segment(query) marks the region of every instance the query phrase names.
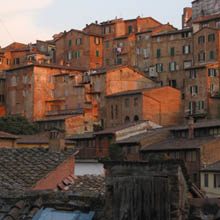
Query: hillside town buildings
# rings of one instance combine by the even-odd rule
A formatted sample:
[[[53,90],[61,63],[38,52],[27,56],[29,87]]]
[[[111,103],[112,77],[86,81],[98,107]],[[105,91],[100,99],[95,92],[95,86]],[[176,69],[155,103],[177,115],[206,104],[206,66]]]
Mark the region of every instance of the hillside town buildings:
[[[136,216],[132,210],[140,206],[128,204],[124,201],[131,196],[124,189],[124,185],[135,190],[136,196],[145,204],[146,200],[137,193],[141,190],[149,196],[158,196],[158,204],[152,204],[152,210],[138,210],[144,215],[153,219],[160,219],[153,210],[165,210],[160,214],[165,220],[172,210],[173,219],[188,219],[189,206],[199,207],[195,200],[189,202],[188,198],[220,197],[219,187],[220,133],[220,2],[213,0],[194,0],[191,8],[184,8],[182,18],[182,29],[178,29],[168,23],[163,24],[151,17],[139,17],[127,20],[121,18],[88,24],[81,30],[72,29],[54,35],[52,40],[44,41],[38,40],[34,43],[27,45],[15,42],[0,50],[0,116],[23,116],[38,126],[39,134],[26,136],[8,134],[3,132],[0,135],[0,152],[7,163],[10,155],[14,156],[21,162],[20,156],[26,160],[28,167],[32,162],[26,156],[35,158],[37,172],[49,161],[53,170],[44,169],[45,173],[26,186],[35,169],[31,164],[27,175],[18,169],[24,176],[17,185],[23,190],[37,190],[54,189],[66,192],[74,182],[75,158],[85,162],[83,166],[93,163],[98,163],[96,159],[105,160],[101,172],[107,174],[106,206],[110,206],[109,216],[123,217],[125,213]],[[6,167],[2,163],[4,176],[0,174],[2,189],[8,185],[4,181],[12,182],[11,177],[6,178]],[[129,207],[129,211],[121,211],[110,201],[115,197],[118,203]],[[169,212],[163,201],[166,195],[172,205]],[[144,189],[146,184],[157,187],[152,189],[152,193]],[[74,190],[87,184],[77,183]],[[12,161],[8,166],[16,167]],[[194,219],[199,216],[193,212]],[[94,186],[89,186],[91,192]],[[58,161],[54,166],[53,160]],[[217,211],[214,215],[219,218]],[[51,187],[52,181],[57,178]],[[40,157],[44,158],[40,163]],[[74,208],[68,203],[68,207]],[[92,210],[98,210],[94,206]]]

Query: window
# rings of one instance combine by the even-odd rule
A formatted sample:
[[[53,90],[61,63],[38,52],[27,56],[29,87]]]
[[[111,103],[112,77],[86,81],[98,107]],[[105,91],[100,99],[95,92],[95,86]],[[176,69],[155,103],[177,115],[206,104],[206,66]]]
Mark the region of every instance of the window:
[[[144,58],[149,58],[150,54],[150,48],[147,48],[143,49]]]
[[[118,105],[115,105],[115,118],[118,119]]]
[[[198,101],[198,110],[204,110],[204,101]]]
[[[110,60],[108,59],[106,59],[106,66],[109,66],[110,64]]]
[[[163,72],[163,64],[156,64],[156,72],[159,72],[157,73],[162,72]]]
[[[131,24],[128,28],[128,33],[132,33],[132,27]]]
[[[134,119],[135,123],[137,121],[139,121],[139,117],[136,115],[135,114]]]
[[[130,122],[130,118],[131,117],[127,116],[125,118],[125,123],[126,123]]]
[[[82,43],[82,38],[77,38],[75,43],[77,44],[75,45],[81,45]]]
[[[209,175],[208,174],[204,174],[204,187],[208,187],[209,185],[208,179]]]
[[[96,57],[99,57],[99,52],[100,51],[96,50]]]
[[[29,75],[25,74],[23,76],[23,83],[26,84],[28,80],[28,76]]]
[[[75,54],[75,57],[78,58],[80,57],[80,51],[78,49]]]
[[[94,37],[94,43],[97,45],[101,44],[100,43],[100,38],[98,37]]]
[[[159,58],[161,57],[161,50],[159,49],[157,49],[157,53],[156,57]]]
[[[129,98],[126,98],[125,101],[125,107],[129,107]]]
[[[206,52],[202,51],[198,54],[198,62],[205,61],[205,53]]]
[[[135,97],[134,100],[134,106],[138,106],[138,97]]]
[[[198,86],[196,85],[192,86],[190,86],[190,93],[192,96],[198,93]]]
[[[189,75],[190,78],[192,79],[197,77],[196,70],[190,70]]]
[[[99,152],[102,152],[103,150],[103,138],[101,137],[98,138],[99,144]]]
[[[199,36],[198,39],[198,44],[203,44],[205,41],[205,36]]]
[[[210,85],[210,93],[213,93],[214,91],[214,84],[212,82]]]
[[[111,47],[109,45],[109,41],[106,41],[105,46],[107,48]]]
[[[68,82],[69,76],[67,75],[63,77],[63,82]]]
[[[122,58],[118,58],[117,60],[117,64],[122,64],[123,62]]]
[[[136,52],[137,55],[141,54],[141,50],[142,49],[138,48],[137,47]]]
[[[41,52],[45,52],[46,50],[45,46],[44,45],[40,45],[40,50]]]
[[[5,101],[5,99],[4,95],[0,95],[0,102],[2,105]]]
[[[68,60],[71,60],[72,58],[72,52],[70,50],[67,55]]]
[[[176,71],[177,69],[177,67],[176,62],[170,62],[169,65],[169,71]]]
[[[169,80],[169,86],[170,86],[174,88],[178,87],[177,86],[176,80]]]
[[[111,117],[112,121],[114,118],[114,114],[113,105],[111,105]]]
[[[216,77],[216,69],[208,69],[208,76],[211,77]]]
[[[170,54],[171,56],[175,56],[175,48],[173,47],[171,48],[170,49]]]
[[[214,42],[215,40],[215,34],[209,34],[208,37],[208,42]]]
[[[72,44],[72,40],[69,40],[68,43],[69,46],[73,45]]]
[[[112,33],[111,32],[111,26],[108,26],[104,27],[104,34]]]
[[[220,29],[220,21],[217,21],[216,24],[216,28]]]
[[[209,56],[210,60],[212,60],[214,59],[214,51],[210,51],[210,58]]]
[[[65,88],[65,96],[68,96],[68,88]]]
[[[188,61],[184,61],[183,64],[183,68],[186,69],[191,67],[192,65],[192,61],[190,60],[186,60]]]
[[[183,54],[190,54],[190,45],[186,45],[184,46],[183,47]]]
[[[214,174],[214,188],[220,188],[220,174]]]
[[[144,40],[149,40],[150,39],[150,35],[146,34],[148,35],[145,35]]]

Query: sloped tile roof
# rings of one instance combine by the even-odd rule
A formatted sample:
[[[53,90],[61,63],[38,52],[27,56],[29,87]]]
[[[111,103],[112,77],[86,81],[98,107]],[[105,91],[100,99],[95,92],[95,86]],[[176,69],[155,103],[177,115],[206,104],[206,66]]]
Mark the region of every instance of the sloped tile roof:
[[[216,162],[212,164],[211,164],[205,168],[202,169],[202,171],[215,172],[220,172],[220,161],[218,161]]]
[[[8,197],[0,198],[0,220],[30,220],[34,218],[38,213],[47,208],[58,212],[61,211],[74,213],[74,211],[79,211],[82,213],[88,214],[90,211],[95,212],[95,219],[104,219],[99,216],[103,216],[103,212],[104,202],[103,198],[95,194],[86,194],[70,192],[57,192],[45,190],[43,191],[29,192],[19,195]]]
[[[0,132],[0,139],[17,139],[20,137],[9,133],[8,133],[1,131]]]
[[[29,189],[40,180],[74,154],[74,149],[68,149],[64,152],[53,152],[43,148],[31,148],[33,149],[25,148],[20,148],[18,149],[0,149],[0,195],[6,193],[21,192],[25,191]]]
[[[151,145],[145,146],[140,150],[143,151],[156,151],[177,150],[194,149],[198,148],[198,149],[205,144],[209,143],[209,142],[214,140],[217,138],[211,137],[200,137],[198,138],[191,139],[183,138],[169,138],[165,140],[161,141]]]
[[[104,175],[88,175],[76,176],[72,175],[61,181],[63,182],[57,185],[58,189],[64,191],[80,192],[83,193],[97,193],[101,195],[104,195],[105,191],[105,179]]]

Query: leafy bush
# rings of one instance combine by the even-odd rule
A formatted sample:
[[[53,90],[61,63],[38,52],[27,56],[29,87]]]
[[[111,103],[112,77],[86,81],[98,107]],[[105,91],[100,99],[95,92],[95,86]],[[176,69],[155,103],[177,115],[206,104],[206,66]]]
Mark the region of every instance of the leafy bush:
[[[29,135],[38,133],[37,125],[34,123],[29,122],[25,117],[21,116],[3,116],[5,117],[0,117],[0,130],[5,132],[17,135]]]

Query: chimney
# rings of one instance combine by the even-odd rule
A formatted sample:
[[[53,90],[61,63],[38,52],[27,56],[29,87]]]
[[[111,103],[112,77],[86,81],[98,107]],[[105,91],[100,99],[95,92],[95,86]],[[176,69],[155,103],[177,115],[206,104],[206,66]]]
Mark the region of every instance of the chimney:
[[[194,137],[194,120],[192,116],[191,115],[188,122],[189,128],[189,134],[188,138],[191,139],[195,138]]]
[[[95,24],[98,24],[98,21],[96,19]]]

